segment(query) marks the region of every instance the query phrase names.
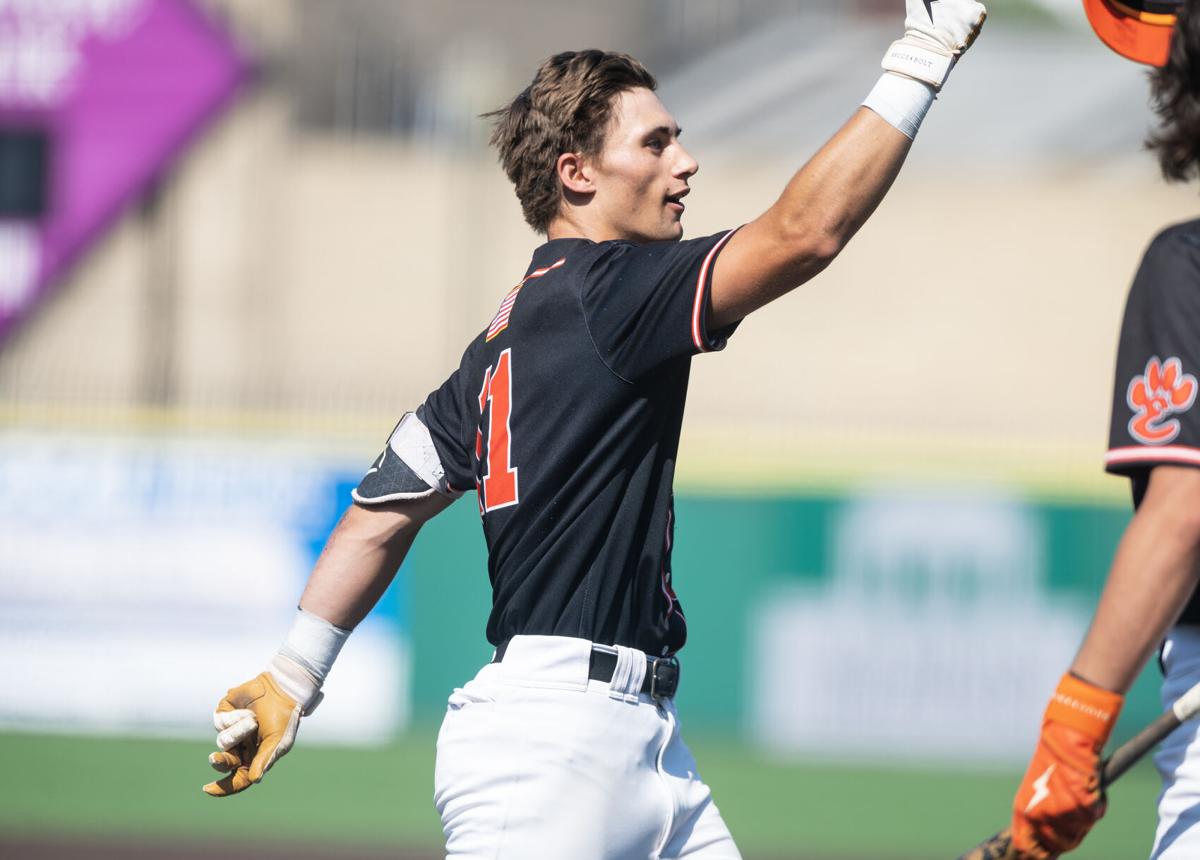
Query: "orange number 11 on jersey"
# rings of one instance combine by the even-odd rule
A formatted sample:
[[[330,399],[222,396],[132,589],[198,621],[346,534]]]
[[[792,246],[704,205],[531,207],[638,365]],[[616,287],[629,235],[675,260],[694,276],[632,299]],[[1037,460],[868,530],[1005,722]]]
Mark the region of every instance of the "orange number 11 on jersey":
[[[511,465],[511,432],[510,423],[512,404],[511,347],[501,352],[494,370],[490,367],[486,370],[480,395],[481,423],[477,432],[476,459],[483,459],[484,439],[482,429],[482,414],[490,400],[492,407],[488,410],[487,467],[480,488],[480,504],[483,511],[488,512],[518,503],[518,480],[517,469]]]

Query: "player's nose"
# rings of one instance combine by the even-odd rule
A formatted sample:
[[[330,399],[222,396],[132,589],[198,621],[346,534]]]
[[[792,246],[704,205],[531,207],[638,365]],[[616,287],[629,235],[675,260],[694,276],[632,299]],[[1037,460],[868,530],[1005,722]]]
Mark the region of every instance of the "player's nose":
[[[677,144],[678,148],[678,155],[673,173],[674,177],[685,178],[693,176],[699,171],[699,164],[682,145]]]

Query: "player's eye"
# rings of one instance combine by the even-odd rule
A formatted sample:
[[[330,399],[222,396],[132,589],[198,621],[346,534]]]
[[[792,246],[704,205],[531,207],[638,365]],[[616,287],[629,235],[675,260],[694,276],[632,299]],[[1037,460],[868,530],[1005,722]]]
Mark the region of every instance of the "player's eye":
[[[666,146],[665,141],[660,137],[656,136],[651,138],[647,142],[647,146],[656,152],[660,152],[664,150]]]

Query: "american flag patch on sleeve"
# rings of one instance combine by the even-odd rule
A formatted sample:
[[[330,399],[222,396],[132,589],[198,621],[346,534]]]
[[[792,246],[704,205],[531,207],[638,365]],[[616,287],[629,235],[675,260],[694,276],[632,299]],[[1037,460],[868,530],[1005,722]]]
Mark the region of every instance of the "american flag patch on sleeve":
[[[511,289],[502,301],[498,310],[487,330],[485,341],[490,341],[506,329],[509,323],[510,316],[517,297],[521,289],[529,280],[538,278],[559,267],[565,263],[565,258],[561,258],[554,263],[544,268],[536,270],[528,275],[521,283]]]

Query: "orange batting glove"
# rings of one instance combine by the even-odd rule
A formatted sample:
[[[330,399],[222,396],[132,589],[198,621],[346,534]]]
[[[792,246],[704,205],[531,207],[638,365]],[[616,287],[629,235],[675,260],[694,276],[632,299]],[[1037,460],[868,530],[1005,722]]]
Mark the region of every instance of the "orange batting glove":
[[[1077,847],[1090,829],[1104,815],[1106,804],[1101,779],[1101,754],[1124,703],[1124,696],[1099,688],[1069,673],[1064,675],[1045,712],[1040,739],[1029,767],[1013,801],[1012,844],[1019,860],[1050,860]]]

